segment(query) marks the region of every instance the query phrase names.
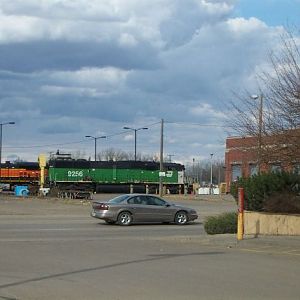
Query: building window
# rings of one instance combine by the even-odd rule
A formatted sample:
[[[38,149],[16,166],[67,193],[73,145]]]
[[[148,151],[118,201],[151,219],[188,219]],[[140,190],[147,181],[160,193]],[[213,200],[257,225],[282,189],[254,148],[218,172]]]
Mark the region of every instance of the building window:
[[[238,180],[241,176],[241,165],[232,165],[232,181],[234,181]]]
[[[300,175],[300,164],[295,164],[293,167],[293,173],[299,175]]]
[[[271,172],[276,173],[280,173],[282,170],[281,165],[279,164],[272,164],[270,168],[271,170]]]
[[[250,176],[257,175],[258,173],[258,165],[256,164],[250,164],[249,166]]]

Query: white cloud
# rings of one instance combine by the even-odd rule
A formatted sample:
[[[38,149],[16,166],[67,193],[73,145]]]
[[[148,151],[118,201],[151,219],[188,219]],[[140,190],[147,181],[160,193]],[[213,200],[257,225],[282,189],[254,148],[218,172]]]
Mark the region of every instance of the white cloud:
[[[124,86],[127,77],[130,71],[123,70],[111,67],[105,68],[85,68],[71,72],[69,71],[39,72],[35,74],[36,77],[43,76],[46,78],[43,80],[49,83],[41,85],[40,92],[49,96],[77,96],[95,98],[116,94]]]
[[[212,14],[229,13],[234,7],[234,5],[233,5],[236,1],[226,1],[204,0],[199,0],[199,5],[200,7],[204,7],[207,11],[208,12]]]
[[[189,112],[193,115],[201,117],[204,117],[208,119],[215,120],[215,122],[218,122],[224,120],[225,116],[226,115],[222,112],[215,109],[209,104],[205,103],[202,103],[197,106],[193,107],[189,109]]]
[[[1,24],[0,40],[2,43],[21,42],[32,40],[55,40],[62,39],[72,41],[79,41],[90,40],[99,42],[108,41],[119,41],[122,46],[135,46],[138,42],[146,41],[156,47],[163,47],[166,43],[176,42],[177,43],[190,38],[197,27],[206,22],[212,22],[229,14],[233,7],[230,1],[214,2],[208,1],[186,0],[184,6],[180,0],[147,0],[143,1],[131,0],[92,0],[88,1],[78,0],[74,1],[66,0],[59,1],[47,0],[29,0],[25,1],[17,0],[12,1],[0,0]]]
[[[73,71],[57,71],[51,72],[47,75],[47,72],[45,75],[48,76],[50,80],[52,80],[63,83],[67,85],[73,85],[83,87],[91,87],[105,89],[111,89],[115,90],[119,86],[125,83],[127,77],[130,73],[130,71],[120,69],[112,67],[98,68],[88,68],[86,67],[79,70]]]
[[[132,134],[126,134],[124,137],[124,141],[130,141],[134,140],[134,135]]]
[[[254,31],[256,32],[260,30],[264,30],[262,31],[268,30],[268,28],[266,24],[260,20],[256,18],[253,17],[249,19],[239,18],[235,18],[227,20],[226,24],[227,23],[230,30],[240,35],[243,35]]]

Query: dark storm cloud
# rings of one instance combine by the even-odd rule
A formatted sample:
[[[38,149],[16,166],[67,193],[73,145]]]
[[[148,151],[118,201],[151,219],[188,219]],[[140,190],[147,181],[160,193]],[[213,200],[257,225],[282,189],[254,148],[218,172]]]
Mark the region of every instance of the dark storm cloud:
[[[160,64],[156,53],[150,45],[142,44],[134,48],[122,48],[115,44],[110,44],[87,42],[82,43],[78,42],[70,42],[62,40],[58,41],[40,41],[21,43],[15,43],[0,45],[0,69],[15,72],[32,72],[46,70],[76,70],[85,67],[96,67],[115,66],[124,69],[150,69],[157,68]]]
[[[62,116],[66,115],[72,117],[88,119],[96,119],[117,122],[122,121],[126,122],[134,120],[138,111],[145,112],[145,116],[155,111],[147,109],[151,104],[143,101],[139,101],[134,97],[128,93],[126,96],[126,94],[107,97],[102,97],[98,99],[87,99],[81,96],[67,97],[53,97],[44,99],[40,106],[41,113],[53,116]]]
[[[79,131],[80,129],[80,122],[78,122],[78,120],[65,117],[57,119],[50,119],[45,122],[44,123],[39,129],[39,132],[43,134],[59,134],[74,133]]]

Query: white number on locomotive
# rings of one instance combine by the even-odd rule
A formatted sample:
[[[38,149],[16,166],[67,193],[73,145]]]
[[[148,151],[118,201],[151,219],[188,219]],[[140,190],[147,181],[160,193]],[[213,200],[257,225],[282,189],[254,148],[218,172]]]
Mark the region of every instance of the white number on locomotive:
[[[83,171],[82,170],[80,171],[76,170],[78,171],[68,171],[68,177],[83,177]]]

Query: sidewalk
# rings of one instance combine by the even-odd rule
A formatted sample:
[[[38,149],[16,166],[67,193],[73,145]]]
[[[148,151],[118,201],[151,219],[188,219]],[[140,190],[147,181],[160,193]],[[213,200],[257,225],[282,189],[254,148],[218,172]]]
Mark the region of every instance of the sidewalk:
[[[244,236],[244,240],[238,241],[235,234],[225,234],[211,235],[203,234],[198,236],[186,236],[176,237],[175,240],[185,243],[198,243],[204,246],[208,246],[224,248],[234,249],[247,252],[251,252],[271,254],[285,254],[299,256],[300,260],[300,236],[260,236],[256,237],[252,236]]]
[[[181,195],[170,194],[168,195],[164,195],[163,198],[171,200],[185,200],[204,201],[215,201],[213,202],[223,201],[234,202],[235,204],[235,200],[233,196],[229,194],[211,195],[199,195],[189,194],[185,195],[181,194]]]
[[[262,252],[271,251],[275,253],[281,253],[298,255],[300,259],[300,236],[271,236],[261,235],[257,237],[253,236],[246,236],[242,241],[238,241],[236,247],[242,249],[244,248],[250,251],[252,250],[258,252]]]

